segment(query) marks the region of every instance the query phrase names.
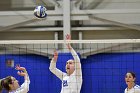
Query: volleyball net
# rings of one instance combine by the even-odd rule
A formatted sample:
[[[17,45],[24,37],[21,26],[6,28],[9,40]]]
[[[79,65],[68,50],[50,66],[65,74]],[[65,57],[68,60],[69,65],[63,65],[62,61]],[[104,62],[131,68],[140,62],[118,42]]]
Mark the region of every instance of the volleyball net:
[[[11,67],[10,63],[14,62],[14,66],[15,64],[19,64],[22,66],[26,67],[28,71],[31,78],[31,84],[29,93],[38,93],[42,92],[49,93],[59,93],[61,88],[61,81],[50,72],[49,69],[50,61],[53,56],[53,53],[55,49],[57,49],[59,54],[58,62],[57,63],[57,67],[61,70],[65,72],[65,68],[66,62],[68,59],[72,58],[68,51],[67,47],[65,47],[65,43],[71,43],[72,46],[79,55],[81,61],[83,77],[83,82],[81,90],[81,93],[113,93],[111,92],[118,93],[122,93],[127,86],[126,85],[124,79],[125,75],[128,71],[132,71],[136,73],[136,83],[140,83],[140,79],[139,81],[140,75],[139,69],[140,63],[140,39],[113,39],[109,40],[72,40],[68,41],[64,40],[6,40],[0,41],[0,77],[2,78],[6,76],[10,75],[14,76],[18,78],[23,78],[18,76],[13,68],[13,63]],[[22,79],[20,79],[20,82],[22,82]]]

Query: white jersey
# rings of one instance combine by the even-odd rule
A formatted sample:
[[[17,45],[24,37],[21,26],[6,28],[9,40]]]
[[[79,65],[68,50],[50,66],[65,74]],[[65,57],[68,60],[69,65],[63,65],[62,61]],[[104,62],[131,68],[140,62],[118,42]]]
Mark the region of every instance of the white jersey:
[[[65,74],[63,78],[62,83],[61,93],[80,93],[80,91],[82,84],[82,77],[79,77],[75,75],[75,72],[73,72],[73,74],[69,76],[66,74]]]
[[[8,92],[11,93],[26,93],[30,90],[29,89],[30,80],[28,75],[28,79],[24,81],[24,82],[21,86],[21,87],[14,91]]]
[[[140,86],[138,85],[134,85],[136,86],[132,87],[129,91],[127,87],[125,90],[125,93],[140,93]]]
[[[51,72],[57,76],[62,82],[61,92],[59,93],[80,93],[81,88],[82,84],[82,76],[81,65],[80,60],[76,52],[72,49],[71,52],[74,58],[75,62],[78,62],[76,64],[80,65],[78,66],[80,67],[75,67],[75,70],[70,76],[56,68],[56,62],[52,59],[51,63],[49,68]]]

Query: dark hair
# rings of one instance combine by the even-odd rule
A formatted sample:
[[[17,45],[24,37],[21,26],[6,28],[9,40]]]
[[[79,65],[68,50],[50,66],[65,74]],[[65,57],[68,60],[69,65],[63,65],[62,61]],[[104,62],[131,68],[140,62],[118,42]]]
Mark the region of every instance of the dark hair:
[[[128,71],[130,72],[126,72],[129,73],[134,77],[132,78],[136,78],[136,76],[134,72]]]
[[[9,84],[12,84],[12,78],[11,77],[13,76],[7,76],[7,77],[1,80],[0,83],[0,91],[1,93],[2,89],[6,89],[8,92],[10,89]]]
[[[1,93],[2,89],[2,87],[1,83],[2,79],[0,79],[0,93]]]

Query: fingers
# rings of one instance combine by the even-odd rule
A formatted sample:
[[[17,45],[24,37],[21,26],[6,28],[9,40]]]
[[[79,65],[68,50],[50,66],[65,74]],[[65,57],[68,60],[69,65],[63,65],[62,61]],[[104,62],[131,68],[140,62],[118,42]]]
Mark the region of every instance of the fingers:
[[[16,73],[21,76],[25,76],[27,73],[26,69],[24,67],[20,67],[20,65],[18,63],[15,68],[17,70],[21,70]]]
[[[69,34],[66,35],[66,40],[71,40],[71,35]]]
[[[57,50],[54,50],[54,56],[53,60],[55,60],[56,61],[58,57],[58,53]]]
[[[66,35],[66,40],[72,40],[71,39],[71,35],[69,34]],[[69,41],[67,41],[66,46],[67,44],[68,49],[71,49],[71,43],[70,45]]]
[[[54,50],[54,56],[58,56],[58,54],[57,50]]]
[[[20,67],[20,64],[17,64],[15,68],[17,70],[24,70],[22,71],[27,70],[23,67]]]
[[[20,64],[16,64],[15,69],[18,70],[20,69]]]

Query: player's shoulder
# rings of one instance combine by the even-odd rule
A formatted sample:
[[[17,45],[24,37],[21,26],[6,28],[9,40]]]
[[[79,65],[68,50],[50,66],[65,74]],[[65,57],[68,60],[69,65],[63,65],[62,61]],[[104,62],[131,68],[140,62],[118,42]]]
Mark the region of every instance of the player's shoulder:
[[[63,77],[67,76],[67,73],[63,72]]]
[[[125,88],[124,93],[127,93],[127,88]]]
[[[134,87],[136,89],[140,89],[140,86],[136,84]]]

